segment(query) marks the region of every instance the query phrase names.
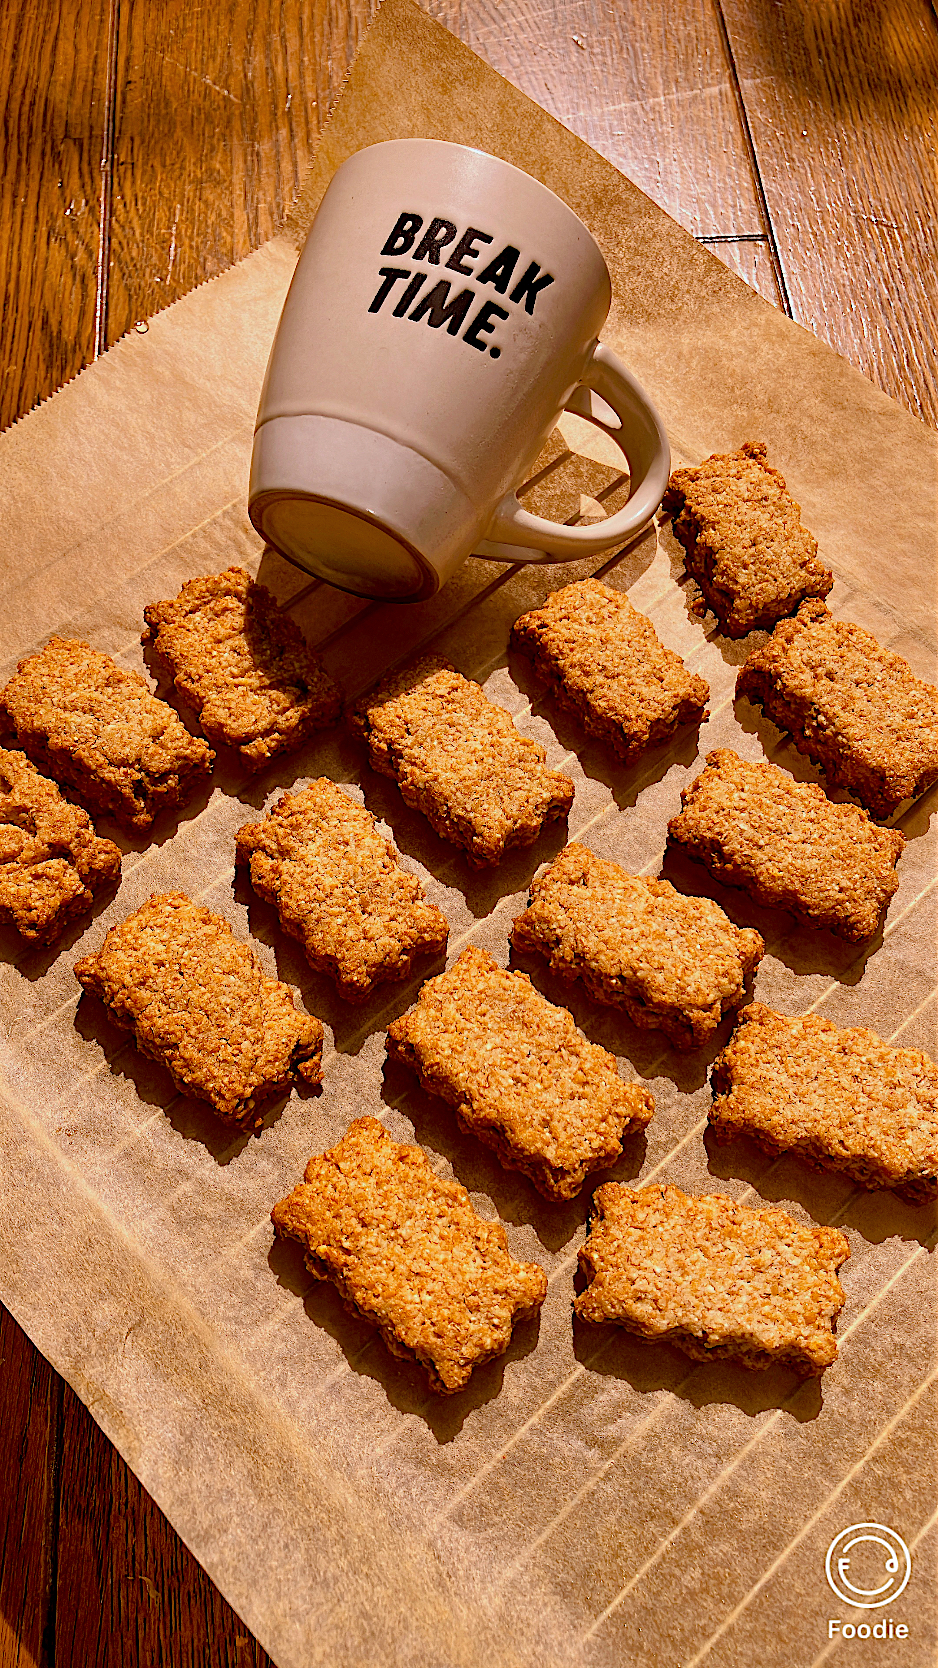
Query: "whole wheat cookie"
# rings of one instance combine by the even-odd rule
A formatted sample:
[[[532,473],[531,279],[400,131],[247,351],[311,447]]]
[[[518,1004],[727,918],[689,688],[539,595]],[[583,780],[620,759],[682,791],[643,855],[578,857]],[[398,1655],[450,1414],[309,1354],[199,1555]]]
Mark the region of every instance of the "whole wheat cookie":
[[[690,1196],[673,1186],[653,1184],[637,1190],[610,1182],[597,1190],[589,1234],[579,1254],[580,1267],[591,1283],[574,1301],[574,1314],[591,1323],[615,1323],[644,1338],[674,1345],[696,1361],[730,1357],[750,1369],[786,1365],[803,1377],[818,1376],[837,1358],[834,1322],[846,1299],[836,1273],[851,1253],[845,1236],[831,1227],[804,1227],[781,1209],[750,1210],[725,1195]]]
[[[323,1028],[318,1019],[297,1011],[290,988],[264,972],[252,947],[237,938],[226,920],[179,892],[156,894],[118,926],[109,931],[99,952],[80,959],[74,969],[83,988],[103,1000],[115,1022],[132,1030],[138,1048],[167,1067],[179,1091],[208,1101],[222,1118],[243,1124],[259,1125],[258,1104],[299,1077],[311,1084],[320,1083]]]
[[[715,1099],[708,1117],[716,1139],[725,1142],[746,1134],[771,1153],[793,1152],[816,1167],[841,1171],[866,1188],[893,1188],[913,1202],[935,1198],[937,1170],[937,1067],[918,1050],[892,1048],[871,1030],[858,1027],[843,1029],[813,1014],[790,1018],[756,1002],[740,1015],[735,1033],[714,1062],[710,1080]]]
[[[97,837],[89,814],[65,800],[56,783],[40,774],[21,751],[0,748],[0,921],[11,924],[28,942],[48,944],[60,935],[71,920],[91,907],[96,893],[120,880],[121,850],[111,841]]]
[[[565,980],[580,979],[594,1000],[623,1009],[636,1026],[661,1029],[677,1048],[701,1047],[714,1033],[724,1013],[739,1006],[745,995],[745,979],[754,972],[763,954],[763,940],[755,930],[737,928],[716,902],[680,894],[669,882],[630,874],[618,865],[598,858],[584,846],[572,842],[531,885],[528,910],[514,921],[510,937],[516,951],[535,951],[546,957],[552,970]]]
[[[318,778],[296,793],[283,795],[261,821],[242,826],[235,837],[238,862],[248,866],[254,889],[277,910],[284,929],[301,942],[310,965],[332,978],[345,1000],[364,1001],[381,980],[406,978],[416,957],[444,951],[450,927],[442,911],[426,902],[419,878],[399,868],[395,847],[380,834],[371,814],[328,778]]]
[[[915,676],[906,660],[880,645],[870,632],[849,622],[834,619],[823,602],[808,599],[793,619],[779,623],[767,643],[750,654],[738,674],[736,693],[762,705],[768,717],[791,735],[797,750],[819,762],[830,784],[844,788],[879,819],[891,816],[902,802],[919,796],[937,777],[937,690]]]
[[[832,590],[833,576],[817,558],[817,541],[800,523],[800,507],[788,492],[783,476],[767,463],[765,444],[747,441],[736,453],[711,455],[698,466],[673,471],[661,507],[674,518],[673,531],[686,552],[686,564],[728,637],[741,637],[757,627],[769,627],[795,609],[807,596],[824,597]]]
[[[331,1280],[349,1308],[377,1326],[391,1353],[420,1364],[436,1392],[447,1395],[465,1388],[475,1367],[506,1351],[515,1323],[537,1314],[546,1295],[547,1279],[540,1265],[512,1260],[503,1224],[478,1217],[463,1186],[437,1177],[421,1147],[394,1142],[375,1117],[356,1119],[336,1147],[309,1160],[302,1183],[272,1209],[275,1232],[304,1246],[306,1266],[319,1278]]]
[[[651,1092],[621,1079],[614,1055],[584,1039],[567,1010],[547,1001],[524,974],[505,971],[486,950],[470,946],[449,971],[425,983],[415,1008],[391,1024],[387,1036],[387,1053],[417,1073],[423,1086],[453,1108],[460,1127],[494,1149],[504,1166],[522,1171],[549,1199],[572,1199],[591,1172],[609,1166],[619,1157],[625,1137],[645,1128],[655,1108]]]
[[[371,768],[394,779],[406,803],[424,814],[436,833],[462,847],[473,868],[497,864],[509,847],[529,845],[537,839],[546,823],[566,815],[573,800],[574,785],[567,777],[546,767],[544,747],[520,735],[509,713],[487,699],[482,689],[437,655],[423,655],[391,673],[349,711],[350,727],[367,743]]]
[[[683,811],[668,823],[669,839],[724,883],[743,888],[761,904],[787,909],[813,927],[828,929],[852,943],[868,939],[878,931],[883,912],[900,883],[894,869],[906,842],[899,830],[878,828],[864,811],[851,804],[832,804],[818,785],[799,783],[773,764],[744,762],[732,750],[720,749],[707,755],[706,768],[682,793]]]
[[[585,730],[609,743],[624,762],[633,763],[645,749],[671,736],[682,725],[701,722],[710,693],[707,681],[688,672],[679,656],[660,642],[652,622],[635,609],[624,594],[591,577],[552,593],[542,607],[522,615],[513,626],[509,644],[531,661],[537,675],[549,684],[553,697],[577,715]]]
[[[5,711],[23,749],[36,765],[60,782],[70,785],[90,810],[111,815],[130,832],[146,831],[160,812],[186,803],[208,778],[215,755],[204,740],[191,736],[169,704],[152,695],[142,675],[119,668],[111,657],[84,642],[54,637],[38,652],[25,658],[0,695],[0,712]]]
[[[143,614],[148,625],[141,642],[150,645],[157,664],[172,678],[177,694],[195,710],[205,735],[215,744],[233,747],[247,770],[258,771],[274,756],[300,746],[312,733],[337,721],[341,707],[341,695],[294,621],[279,611],[274,596],[238,566],[221,573],[187,581],[176,598],[146,606]]]

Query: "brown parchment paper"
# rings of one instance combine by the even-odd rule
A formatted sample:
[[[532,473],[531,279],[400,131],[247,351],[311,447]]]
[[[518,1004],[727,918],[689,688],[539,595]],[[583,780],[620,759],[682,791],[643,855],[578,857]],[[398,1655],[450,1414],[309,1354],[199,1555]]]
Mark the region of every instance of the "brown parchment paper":
[[[142,610],[192,577],[241,561],[273,588],[352,696],[409,650],[430,640],[486,688],[576,781],[570,823],[490,873],[475,873],[410,810],[340,728],[250,782],[221,755],[210,791],[143,842],[118,837],[126,854],[120,891],[51,952],[26,951],[12,933],[1,942],[0,1296],[78,1394],[279,1666],[710,1665],[920,1664],[933,1660],[933,1213],[740,1145],[713,1150],[704,1141],[711,1049],[682,1057],[529,966],[536,982],[655,1092],[656,1117],[611,1174],[783,1204],[802,1220],[839,1223],[850,1239],[838,1360],[819,1384],[687,1358],[609,1330],[571,1327],[572,1280],[589,1197],[552,1207],[477,1144],[401,1069],[385,1069],[383,1033],[433,967],[356,1011],[340,1003],[233,869],[233,831],[290,785],[327,772],[378,814],[451,923],[450,958],[475,941],[507,961],[507,933],[537,867],[573,836],[638,871],[660,872],[668,819],[707,749],[726,744],[812,780],[815,771],[732,688],[745,651],[694,615],[671,534],[653,528],[625,552],[564,567],[506,569],[475,560],[432,602],[389,611],[310,582],[260,546],[244,510],[253,421],[269,345],[296,256],[285,237],[175,305],[0,439],[5,526],[0,675],[54,630],[80,636],[140,669]],[[386,0],[324,135],[295,227],[302,231],[337,164],[354,149],[389,136],[428,135],[479,145],[527,169],[568,201],[598,237],[614,276],[615,300],[605,336],[651,391],[681,460],[765,438],[837,577],[830,603],[932,676],[934,447],[925,430],[842,361],[750,291],[609,166],[408,2]],[[542,1315],[458,1397],[440,1401],[282,1247],[272,1246],[269,1207],[297,1181],[305,1161],[369,1111],[468,1186],[481,1213],[504,1220],[513,1254],[544,1265],[550,1290]],[[328,1026],[324,1091],[277,1104],[258,1138],[233,1135],[134,1049],[76,984],[72,964],[153,891],[180,886],[225,915]],[[711,687],[710,720],[626,772],[550,703],[506,648],[511,621],[560,585],[594,571],[624,590]],[[768,939],[754,993],[787,1012],[814,1011],[932,1052],[935,986],[933,795],[900,816],[908,841],[883,934],[859,951],[719,888],[712,895]],[[892,1526],[912,1550],[912,1579],[896,1603],[875,1612],[850,1609],[825,1586],[824,1552],[841,1528],[869,1520]],[[622,500],[623,480],[596,431],[565,418],[530,498],[544,514],[597,517]],[[829,1641],[828,1620],[904,1623],[908,1639]],[[666,859],[665,872],[688,891],[708,890],[706,872]]]

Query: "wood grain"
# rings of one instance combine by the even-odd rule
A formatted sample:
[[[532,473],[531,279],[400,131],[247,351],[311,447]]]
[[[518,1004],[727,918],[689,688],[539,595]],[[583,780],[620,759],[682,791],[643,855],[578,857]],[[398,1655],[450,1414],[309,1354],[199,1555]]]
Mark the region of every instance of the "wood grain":
[[[609,160],[694,235],[739,240],[712,244],[714,253],[776,305],[781,299],[769,251],[769,226],[765,223],[738,112],[733,79],[713,0],[646,0],[646,4],[625,6],[613,0],[555,0],[547,22],[544,6],[529,0],[514,0],[510,17],[500,0],[420,0],[423,9],[458,35],[499,72]]]
[[[3,322],[0,364],[0,428],[76,374],[94,355],[101,198],[101,160],[106,130],[110,0],[77,0],[65,7],[56,0],[31,0],[30,4],[0,6],[0,86],[3,90],[2,165],[0,172],[0,316]]]
[[[891,0],[890,5],[851,0],[721,0],[761,178],[794,315],[908,409],[934,423],[936,415],[935,296],[933,252],[936,240],[935,139],[936,17],[927,0]]]
[[[24,1668],[49,1663],[50,1626],[55,1624],[50,1612],[56,1551],[57,1466],[62,1392],[62,1382],[8,1313],[0,1305],[0,1474],[3,1480],[0,1490],[0,1668]]]
[[[914,412],[935,412],[932,325],[934,15],[925,0],[642,0],[420,0],[425,10],[620,168],[681,223],[710,247],[771,301],[790,300],[793,313]],[[55,390],[94,356],[97,335],[107,343],[262,243],[278,226],[305,176],[308,151],[338,91],[378,0],[220,0],[203,9],[177,0],[22,0],[0,8],[4,167],[0,179],[1,427]],[[0,1668],[211,1663],[226,1668],[269,1662],[80,1404],[6,1314],[0,1310]]]
[[[207,1668],[273,1668],[269,1658],[220,1594],[70,1388],[57,1376],[5,1309],[0,1306],[0,1635],[0,1668]]]
[[[114,341],[139,319],[145,319],[262,244],[281,227],[288,207],[304,181],[309,150],[341,86],[365,28],[377,7],[376,0],[312,0],[224,0],[207,12],[182,0],[122,0],[117,62],[113,173],[112,260],[108,302],[108,341]]]
[[[64,1386],[55,1627],[55,1666],[61,1668],[74,1664],[89,1668],[165,1668],[206,1668],[271,1668],[270,1659],[242,1624],[73,1392]]]

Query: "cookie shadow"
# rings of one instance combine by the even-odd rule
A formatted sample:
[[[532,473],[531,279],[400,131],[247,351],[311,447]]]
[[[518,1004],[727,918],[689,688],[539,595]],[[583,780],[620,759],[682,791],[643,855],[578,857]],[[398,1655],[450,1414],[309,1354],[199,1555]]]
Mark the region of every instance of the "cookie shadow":
[[[276,1237],[267,1261],[279,1284],[302,1298],[306,1318],[328,1332],[342,1350],[349,1368],[359,1376],[370,1378],[381,1386],[390,1404],[400,1413],[421,1418],[441,1446],[455,1439],[469,1415],[501,1394],[506,1366],[531,1354],[537,1346],[540,1327],[540,1314],[515,1326],[508,1348],[499,1357],[476,1368],[467,1387],[453,1395],[441,1395],[429,1390],[427,1374],[418,1364],[395,1356],[385,1344],[374,1323],[345,1304],[331,1282],[311,1276],[305,1265],[302,1248],[298,1243]]]
[[[767,1154],[751,1138],[741,1135],[728,1142],[719,1142],[710,1126],[703,1136],[709,1171],[715,1178],[745,1180],[767,1203],[787,1205],[797,1202],[819,1225],[849,1226],[871,1243],[880,1243],[889,1237],[916,1242],[928,1248],[934,1243],[937,1223],[937,1202],[911,1203],[891,1189],[865,1189],[841,1172],[814,1167],[794,1153]]]
[[[642,1395],[665,1390],[696,1408],[717,1404],[732,1405],[747,1416],[755,1418],[771,1410],[784,1411],[800,1423],[818,1418],[823,1402],[820,1378],[801,1379],[789,1368],[776,1366],[750,1370],[731,1360],[696,1362],[671,1345],[642,1339],[617,1326],[588,1324],[573,1316],[574,1353],[580,1363],[590,1372],[624,1380]]]
[[[189,1140],[199,1140],[219,1166],[225,1166],[244,1151],[253,1135],[258,1135],[278,1121],[289,1098],[289,1092],[278,1093],[263,1104],[253,1116],[261,1118],[258,1127],[247,1128],[221,1119],[208,1104],[182,1094],[177,1088],[167,1068],[139,1051],[130,1031],[114,1024],[100,1000],[89,992],[83,992],[75,1012],[74,1027],[83,1038],[97,1042],[104,1052],[108,1069],[114,1078],[123,1078],[132,1084],[141,1103],[163,1113],[176,1133]]]
[[[688,896],[706,897],[718,903],[728,917],[739,927],[754,927],[763,937],[766,953],[770,953],[793,972],[802,976],[825,975],[844,985],[853,986],[860,982],[869,959],[883,944],[883,925],[871,938],[860,943],[846,941],[828,929],[801,926],[790,911],[758,904],[741,888],[728,887],[714,877],[704,865],[693,860],[678,847],[670,843],[666,848],[660,868],[659,878],[667,880],[681,893]]]
[[[361,760],[361,748],[339,721],[308,738],[297,749],[277,756],[258,772],[249,775],[237,760],[238,782],[232,782],[230,792],[246,806],[261,812],[276,792],[288,792],[317,778],[326,777],[345,789],[357,782]],[[246,817],[245,821],[257,820]]]
[[[612,746],[588,734],[568,709],[535,677],[529,661],[517,651],[510,650],[507,666],[513,681],[530,700],[532,716],[544,719],[567,752],[576,756],[585,776],[607,787],[620,811],[634,807],[643,791],[663,779],[674,765],[691,766],[698,757],[701,722],[683,725],[672,735],[644,750],[639,758],[629,765],[619,759]]]
[[[477,920],[489,915],[503,898],[526,890],[536,870],[556,857],[568,841],[567,815],[546,824],[536,841],[528,846],[509,848],[499,863],[482,869],[473,868],[458,847],[436,835],[423,815],[407,806],[394,783],[363,765],[360,778],[366,806],[375,818],[389,825],[397,849],[417,862],[442,884],[461,893],[470,912]]]
[[[15,967],[22,976],[31,982],[36,982],[44,977],[61,955],[67,954],[84,935],[92,923],[109,908],[119,890],[120,878],[95,893],[92,904],[86,911],[69,922],[52,944],[38,945],[25,940],[13,927],[0,927],[0,959]]]
[[[726,1014],[707,1043],[698,1048],[685,1051],[673,1047],[660,1029],[637,1027],[622,1010],[595,1003],[577,980],[563,980],[539,957],[518,951],[511,946],[509,964],[512,969],[526,973],[540,993],[555,1005],[567,1008],[586,1037],[620,1059],[628,1060],[637,1075],[646,1081],[659,1077],[668,1077],[683,1094],[692,1094],[704,1086],[714,1059],[727,1042],[734,1027],[739,1009]],[[746,984],[741,1008],[753,997],[751,978]]]

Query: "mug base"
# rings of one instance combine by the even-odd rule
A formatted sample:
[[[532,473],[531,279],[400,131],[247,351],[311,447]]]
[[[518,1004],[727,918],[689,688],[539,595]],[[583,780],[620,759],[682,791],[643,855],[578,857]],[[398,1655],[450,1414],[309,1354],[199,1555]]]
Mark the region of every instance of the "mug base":
[[[352,594],[385,601],[419,601],[434,594],[457,569],[484,530],[482,515],[458,485],[435,464],[408,445],[347,418],[301,413],[268,418],[255,432],[249,492],[249,517],[261,536],[297,566]]]
[[[353,595],[383,601],[418,601],[434,595],[439,585],[436,575],[414,550],[383,525],[346,507],[309,495],[280,493],[257,496],[251,504],[251,520],[266,542],[303,571]]]

